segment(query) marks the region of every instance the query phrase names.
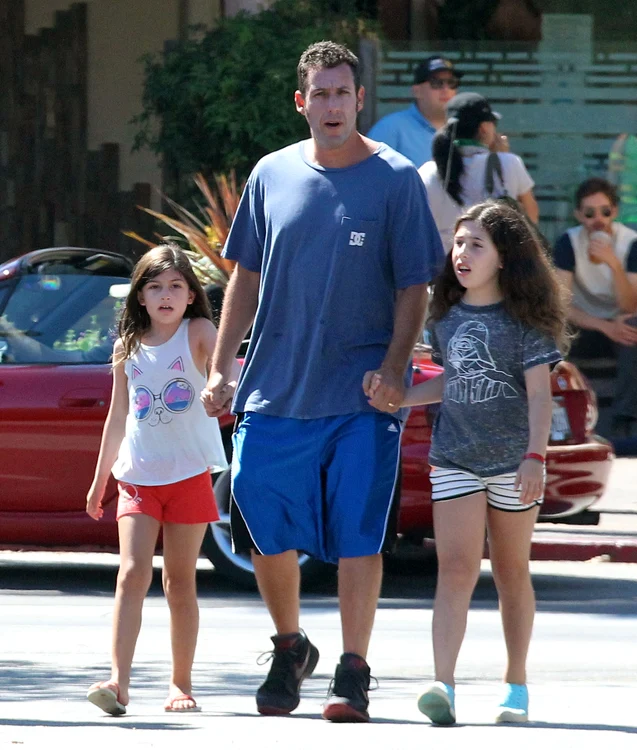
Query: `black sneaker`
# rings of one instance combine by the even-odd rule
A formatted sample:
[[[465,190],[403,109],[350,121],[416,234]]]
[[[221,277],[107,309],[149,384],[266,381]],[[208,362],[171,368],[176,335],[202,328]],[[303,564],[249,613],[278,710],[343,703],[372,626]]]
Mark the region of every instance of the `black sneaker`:
[[[369,705],[368,694],[370,687],[370,669],[365,660],[356,654],[350,653],[344,653],[341,658],[330,686],[327,699],[324,705],[323,718],[333,722],[369,722],[369,715],[367,710]]]
[[[272,658],[272,664],[267,678],[257,691],[256,698],[258,713],[265,715],[285,715],[296,709],[300,701],[300,690],[302,682],[314,672],[319,658],[319,651],[308,639],[304,632],[287,635],[272,636],[274,650],[267,653],[268,660]]]

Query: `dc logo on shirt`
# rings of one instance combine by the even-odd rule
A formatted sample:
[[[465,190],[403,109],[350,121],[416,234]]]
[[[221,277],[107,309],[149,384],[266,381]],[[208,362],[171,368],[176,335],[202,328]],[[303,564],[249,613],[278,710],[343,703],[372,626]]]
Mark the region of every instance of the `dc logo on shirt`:
[[[349,246],[357,246],[362,247],[364,244],[366,233],[364,232],[357,232],[353,231],[350,233],[350,237]]]

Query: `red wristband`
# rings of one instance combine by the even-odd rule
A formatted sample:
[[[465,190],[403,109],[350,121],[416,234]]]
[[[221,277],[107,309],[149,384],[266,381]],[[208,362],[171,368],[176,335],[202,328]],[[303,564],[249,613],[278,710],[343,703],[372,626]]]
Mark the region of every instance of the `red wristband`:
[[[545,457],[542,455],[537,453],[529,452],[524,455],[524,460],[529,459],[535,460],[541,462],[539,463],[545,464]]]

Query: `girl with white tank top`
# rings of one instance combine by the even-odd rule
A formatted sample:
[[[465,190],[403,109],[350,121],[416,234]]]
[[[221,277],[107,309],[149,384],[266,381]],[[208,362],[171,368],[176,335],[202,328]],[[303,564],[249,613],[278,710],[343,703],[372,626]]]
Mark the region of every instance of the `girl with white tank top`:
[[[210,474],[228,467],[217,419],[208,417],[200,399],[218,333],[212,322],[207,298],[183,251],[174,245],[156,247],[141,258],[134,270],[113,353],[113,390],[93,483],[87,495],[87,513],[98,521],[103,516],[102,500],[111,472],[118,481],[119,495],[117,513],[121,565],[116,588],[111,678],[91,686],[86,697],[110,716],[126,714],[133,655],[141,623],[142,606],[152,575],[152,561],[160,529],[163,535],[164,566],[163,581],[171,618],[173,671],[164,708],[168,711],[199,711],[192,694],[191,674],[198,631],[198,611],[195,582],[196,562],[207,525],[218,519]]]
[[[189,329],[192,321],[184,318],[173,336],[163,344],[152,346],[141,343],[124,365],[128,383],[129,409],[126,419],[126,433],[111,473],[118,481],[142,485],[162,485],[180,481],[207,471],[214,473],[228,467],[217,419],[208,418],[198,397],[206,384],[206,377],[194,363],[189,342]]]

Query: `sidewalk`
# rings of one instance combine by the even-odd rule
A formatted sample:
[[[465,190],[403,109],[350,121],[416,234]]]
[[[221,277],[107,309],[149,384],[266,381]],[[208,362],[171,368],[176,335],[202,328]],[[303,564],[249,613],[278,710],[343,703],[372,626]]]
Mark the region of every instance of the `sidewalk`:
[[[616,458],[612,471],[608,488],[605,494],[592,509],[601,512],[600,522],[598,526],[580,526],[564,524],[543,524],[538,526],[533,536],[531,557],[535,560],[568,560],[577,561],[598,558],[610,562],[637,562],[637,458]]]

